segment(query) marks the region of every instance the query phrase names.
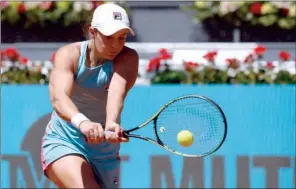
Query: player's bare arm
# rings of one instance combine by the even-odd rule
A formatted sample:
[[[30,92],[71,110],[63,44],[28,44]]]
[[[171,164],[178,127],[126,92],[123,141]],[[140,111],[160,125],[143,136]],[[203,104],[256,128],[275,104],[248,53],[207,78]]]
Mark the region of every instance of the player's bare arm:
[[[136,51],[132,49],[125,47],[118,57],[114,61],[114,72],[109,88],[107,103],[106,110],[106,125],[109,126],[113,124],[120,124],[120,117],[123,107],[125,98],[128,92],[134,85],[137,78],[138,72],[139,57]],[[115,132],[119,132],[116,129]]]
[[[70,123],[72,116],[80,112],[77,108],[73,103],[70,98],[74,80],[74,72],[76,65],[75,65],[79,57],[80,53],[75,44],[71,44],[61,48],[56,52],[55,59],[53,63],[53,69],[50,76],[49,84],[49,88],[50,96],[52,103],[54,109],[59,116]]]
[[[78,109],[71,99],[71,94],[73,87],[75,70],[77,69],[77,62],[79,58],[80,54],[79,49],[79,43],[73,43],[75,44],[68,45],[58,50],[54,62],[54,67],[51,74],[50,79],[49,85],[50,95],[53,107],[56,112],[60,117],[69,122],[75,127],[79,129],[85,136],[88,143],[93,144],[102,142],[104,139],[104,132],[101,124],[92,122],[87,117],[80,113]]]

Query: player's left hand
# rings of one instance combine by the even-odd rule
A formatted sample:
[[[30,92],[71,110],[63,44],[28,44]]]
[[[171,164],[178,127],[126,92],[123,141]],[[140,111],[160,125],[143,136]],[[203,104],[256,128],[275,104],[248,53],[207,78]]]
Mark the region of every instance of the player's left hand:
[[[119,124],[115,122],[107,122],[105,126],[105,137],[106,141],[111,142],[109,143],[113,143],[128,142],[129,140],[129,139],[124,137],[123,134],[123,130]]]

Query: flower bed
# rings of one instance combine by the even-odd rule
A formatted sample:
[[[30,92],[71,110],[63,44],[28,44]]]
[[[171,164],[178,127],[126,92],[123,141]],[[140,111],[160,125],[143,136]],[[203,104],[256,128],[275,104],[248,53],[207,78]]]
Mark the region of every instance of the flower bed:
[[[253,53],[249,54],[243,61],[239,61],[238,59],[230,57],[225,60],[225,64],[217,64],[215,58],[219,52],[215,51],[206,53],[203,57],[206,61],[206,64],[202,64],[192,61],[184,61],[181,67],[172,69],[172,65],[170,65],[172,56],[166,49],[161,49],[158,56],[152,58],[147,66],[146,70],[149,74],[153,73],[153,77],[151,79],[151,83],[155,84],[162,83],[204,84],[216,84],[220,83],[229,84],[296,84],[296,59],[292,60],[291,55],[285,51],[280,51],[278,55],[280,60],[270,61],[264,60],[264,54],[267,50],[264,46],[260,45],[254,49]]]
[[[28,1],[24,2],[20,1],[0,1],[1,13],[1,23],[2,27],[1,32],[1,39],[3,43],[24,42],[62,42],[79,41],[85,39],[84,26],[90,21],[93,10],[98,6],[104,3],[104,1],[83,1],[78,2],[68,1],[44,1],[36,2]]]
[[[227,2],[221,1],[196,1],[191,7],[183,7],[184,10],[190,10],[194,12],[194,21],[202,23],[210,37],[209,41],[217,41],[232,40],[233,30],[236,28],[240,29],[241,33],[241,41],[284,41],[294,42],[296,39],[295,35],[296,29],[296,2],[290,1],[285,2],[273,1],[236,1]]]
[[[268,61],[264,60],[264,55],[267,50],[264,46],[260,45],[242,61],[232,57],[226,58],[224,64],[216,62],[216,58],[219,51],[211,51],[203,55],[203,57],[207,62],[185,61],[180,64],[172,61],[172,54],[165,49],[160,49],[159,54],[150,60],[146,67],[146,74],[151,76],[148,82],[153,84],[166,83],[193,84],[214,84],[218,83],[231,84],[296,84],[296,69],[295,71],[296,62],[295,57],[291,57],[289,53],[285,51],[279,51],[278,56],[280,60]],[[20,55],[16,48],[8,48],[1,51],[1,82],[8,84],[20,84],[24,83],[29,84],[44,84],[48,83],[49,75],[52,68],[52,62],[54,55],[49,60],[43,61],[34,61]],[[139,79],[145,78],[146,77],[140,74]]]
[[[20,55],[20,53],[14,48],[8,48],[4,50],[1,50],[1,55],[0,59],[1,63],[1,83],[6,84],[44,84],[48,83],[49,75],[50,72],[52,68],[52,64],[51,60],[49,61],[34,61]]]

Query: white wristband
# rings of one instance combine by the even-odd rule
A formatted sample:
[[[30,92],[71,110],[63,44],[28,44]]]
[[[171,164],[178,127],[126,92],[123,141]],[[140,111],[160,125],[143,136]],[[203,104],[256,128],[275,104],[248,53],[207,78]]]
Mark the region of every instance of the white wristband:
[[[71,121],[72,125],[79,129],[80,129],[79,126],[81,123],[82,122],[88,120],[89,120],[86,116],[81,113],[78,113],[74,115],[71,119]]]

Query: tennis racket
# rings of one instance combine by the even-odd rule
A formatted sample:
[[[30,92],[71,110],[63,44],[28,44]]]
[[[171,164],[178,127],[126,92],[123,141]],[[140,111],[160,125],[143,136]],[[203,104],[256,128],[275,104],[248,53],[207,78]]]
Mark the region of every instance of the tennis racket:
[[[138,126],[123,132],[125,137],[141,139],[152,143],[158,145],[163,148],[174,154],[189,157],[203,157],[212,154],[220,148],[225,140],[227,133],[227,122],[224,114],[221,108],[212,100],[204,96],[191,95],[187,95],[175,99],[162,106],[157,113],[145,122]],[[184,147],[179,144],[177,138],[178,133],[183,130],[188,130],[192,134],[194,139],[192,144],[188,147]],[[150,132],[154,132],[154,138],[151,138],[135,134],[134,133],[135,131],[152,124]]]

